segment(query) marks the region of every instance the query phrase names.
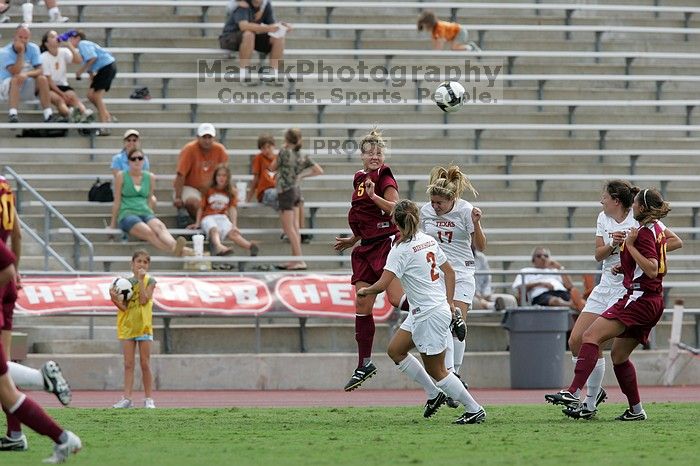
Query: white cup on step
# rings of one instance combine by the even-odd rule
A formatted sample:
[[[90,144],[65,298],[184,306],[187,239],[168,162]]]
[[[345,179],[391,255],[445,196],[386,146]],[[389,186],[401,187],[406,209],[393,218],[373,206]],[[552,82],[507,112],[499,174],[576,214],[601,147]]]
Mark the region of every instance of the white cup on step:
[[[236,189],[238,193],[238,196],[240,201],[244,201],[246,199],[248,183],[244,181],[240,181],[236,182]]]
[[[204,248],[204,235],[200,234],[196,234],[192,236],[193,248],[195,256],[199,257],[203,257]]]

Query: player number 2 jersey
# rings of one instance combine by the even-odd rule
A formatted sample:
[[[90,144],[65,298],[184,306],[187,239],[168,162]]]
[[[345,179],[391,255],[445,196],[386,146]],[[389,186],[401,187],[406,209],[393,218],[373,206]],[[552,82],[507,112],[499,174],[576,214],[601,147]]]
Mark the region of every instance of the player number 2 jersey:
[[[384,269],[393,273],[398,277],[406,294],[416,321],[420,321],[426,319],[431,311],[442,306],[447,306],[446,294],[440,266],[448,260],[435,239],[419,231],[412,241],[395,244],[390,250]]]
[[[423,204],[420,212],[421,226],[422,231],[436,240],[447,257],[450,264],[454,269],[458,280],[461,275],[469,273],[473,274],[475,270],[475,262],[471,247],[471,235],[474,231],[474,225],[471,218],[471,214],[473,207],[470,203],[462,199],[457,199],[452,210],[446,214],[438,216],[430,203]]]

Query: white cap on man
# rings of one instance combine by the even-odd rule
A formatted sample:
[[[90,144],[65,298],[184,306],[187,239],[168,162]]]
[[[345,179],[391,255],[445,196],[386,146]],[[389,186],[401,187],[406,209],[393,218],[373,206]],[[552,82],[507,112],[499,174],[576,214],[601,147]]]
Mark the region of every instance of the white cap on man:
[[[123,139],[126,139],[130,137],[131,136],[136,136],[138,139],[140,136],[139,132],[135,129],[127,129],[124,134]]]
[[[202,123],[199,127],[197,133],[198,136],[201,137],[208,135],[212,137],[216,137],[216,131],[214,126],[210,123]]]

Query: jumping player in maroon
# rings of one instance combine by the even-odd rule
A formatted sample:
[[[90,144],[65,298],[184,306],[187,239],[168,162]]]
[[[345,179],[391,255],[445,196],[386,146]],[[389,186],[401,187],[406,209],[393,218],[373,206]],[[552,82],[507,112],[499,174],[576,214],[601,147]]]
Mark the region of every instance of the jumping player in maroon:
[[[389,167],[384,164],[385,151],[386,144],[379,131],[375,128],[363,138],[360,146],[363,169],[356,172],[353,182],[353,194],[348,219],[353,235],[349,238],[336,237],[334,249],[340,251],[351,248],[360,240],[360,246],[354,248],[351,255],[352,271],[352,284],[358,289],[370,286],[381,277],[394,237],[399,230],[391,221],[391,213],[399,197],[397,183]],[[375,328],[372,312],[376,295],[356,296],[355,338],[358,345],[358,365],[352,376],[344,388],[346,392],[353,390],[375,374],[377,370],[371,359]],[[399,280],[394,280],[386,290],[389,301],[397,307],[403,293]]]
[[[628,291],[620,300],[608,309],[584,331],[572,382],[569,389],[545,396],[546,401],[568,405],[564,410],[566,415],[573,418],[580,404],[578,398],[574,394],[583,387],[597,362],[600,345],[614,337],[611,354],[615,374],[621,389],[628,399],[629,407],[617,420],[626,421],[646,420],[647,416],[641,404],[634,365],[629,359],[630,354],[640,344],[646,344],[651,330],[659,320],[664,310],[663,289],[662,281],[666,271],[666,240],[663,227],[657,222],[671,210],[656,189],[642,189],[635,197],[632,206],[634,217],[639,223],[639,228],[631,228],[620,249],[620,264],[613,268],[613,273],[623,273],[623,285]]]

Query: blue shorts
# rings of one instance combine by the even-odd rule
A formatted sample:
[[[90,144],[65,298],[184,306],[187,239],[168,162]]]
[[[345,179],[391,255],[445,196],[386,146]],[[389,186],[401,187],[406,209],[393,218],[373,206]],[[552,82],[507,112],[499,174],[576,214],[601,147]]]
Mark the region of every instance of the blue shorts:
[[[129,214],[122,218],[119,222],[119,228],[123,231],[127,233],[137,224],[142,222],[147,223],[151,220],[155,218],[155,215],[149,214],[145,215],[141,215]]]
[[[146,334],[133,338],[127,340],[138,341],[153,341],[153,335],[147,334]]]

